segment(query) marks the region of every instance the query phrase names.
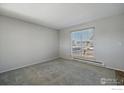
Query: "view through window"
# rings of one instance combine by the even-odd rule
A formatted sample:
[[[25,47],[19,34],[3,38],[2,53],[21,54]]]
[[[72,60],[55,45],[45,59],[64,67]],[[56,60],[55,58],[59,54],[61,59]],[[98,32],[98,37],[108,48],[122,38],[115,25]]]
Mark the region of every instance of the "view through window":
[[[94,47],[93,42],[94,32],[94,28],[87,28],[89,29],[85,29],[80,31],[76,31],[71,33],[72,45],[72,56],[78,58],[83,58],[90,59],[94,58]]]

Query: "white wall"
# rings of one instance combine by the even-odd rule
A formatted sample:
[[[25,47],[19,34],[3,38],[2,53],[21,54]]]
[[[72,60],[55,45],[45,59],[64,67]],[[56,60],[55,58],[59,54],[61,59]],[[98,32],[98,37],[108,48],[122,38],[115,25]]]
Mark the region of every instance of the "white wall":
[[[69,58],[71,58],[71,31],[76,31],[76,29],[83,29],[89,27],[95,27],[95,39],[94,37],[95,51],[96,61],[98,61],[103,62],[106,66],[107,67],[117,69],[123,70],[124,72],[124,14],[120,14],[122,15],[117,15],[112,17],[106,18],[99,20],[98,20],[84,24],[75,26],[76,27],[67,28],[63,30],[60,31],[60,57],[68,59]]]
[[[29,65],[34,64],[41,62],[42,62],[56,58],[59,56],[59,51],[58,53],[59,47],[59,40],[58,36],[59,32],[54,30],[42,27],[41,26],[30,23],[28,23],[15,19],[3,16],[0,16],[0,72],[3,72]]]

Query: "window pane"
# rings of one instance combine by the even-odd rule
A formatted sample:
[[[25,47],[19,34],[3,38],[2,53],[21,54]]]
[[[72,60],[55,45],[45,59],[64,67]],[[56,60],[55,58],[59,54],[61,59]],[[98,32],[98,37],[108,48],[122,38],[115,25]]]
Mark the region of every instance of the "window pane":
[[[93,40],[94,28],[90,28],[88,29],[83,30],[79,31],[76,31],[71,33],[72,43],[72,56],[75,57],[89,58],[93,58],[94,57],[93,53],[94,51]]]

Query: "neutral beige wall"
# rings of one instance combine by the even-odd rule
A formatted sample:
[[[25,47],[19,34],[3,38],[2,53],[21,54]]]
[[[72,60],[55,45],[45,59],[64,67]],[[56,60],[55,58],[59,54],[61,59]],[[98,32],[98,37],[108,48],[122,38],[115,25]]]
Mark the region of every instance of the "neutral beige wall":
[[[124,72],[124,14],[120,14],[112,17],[106,18],[99,20],[98,20],[84,24],[75,26],[76,27],[67,28],[63,30],[60,31],[60,57],[65,58],[71,58],[71,31],[76,31],[78,29],[82,29],[90,27],[95,27],[95,39],[94,37],[95,53],[96,61],[99,61],[104,63],[106,67],[117,69],[123,70]]]
[[[59,56],[59,51],[58,53],[59,47],[58,33],[60,32],[51,29],[45,28],[41,26],[29,23],[28,23],[15,19],[3,16],[0,16],[0,72],[4,72],[10,70],[19,68],[25,66],[42,62],[56,58]]]

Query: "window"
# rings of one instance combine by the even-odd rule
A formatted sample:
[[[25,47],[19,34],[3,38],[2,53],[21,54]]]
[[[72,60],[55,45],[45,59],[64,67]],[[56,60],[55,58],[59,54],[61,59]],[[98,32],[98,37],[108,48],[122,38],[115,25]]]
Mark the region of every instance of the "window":
[[[94,28],[87,28],[89,29],[84,29],[84,30],[72,32],[71,35],[72,45],[71,43],[72,49],[72,57],[81,58],[91,59],[94,58],[94,47],[93,42],[94,32]]]

